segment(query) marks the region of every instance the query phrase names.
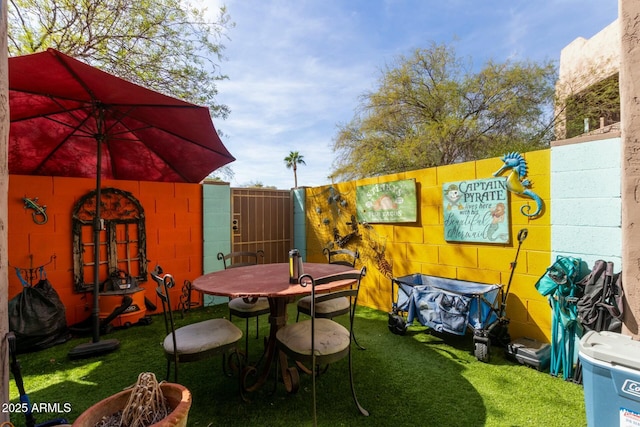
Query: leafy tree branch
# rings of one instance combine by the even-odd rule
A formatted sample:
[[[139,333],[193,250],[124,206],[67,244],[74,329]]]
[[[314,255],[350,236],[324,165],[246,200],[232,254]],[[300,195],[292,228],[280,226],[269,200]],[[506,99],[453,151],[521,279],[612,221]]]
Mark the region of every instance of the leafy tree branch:
[[[221,7],[215,19],[208,19],[205,8],[197,6],[188,1],[175,0],[10,0],[8,6],[8,48],[11,56],[33,53],[53,48],[120,77],[157,91],[201,105],[207,105],[214,116],[225,118],[229,113],[229,107],[215,102],[217,93],[216,82],[228,78],[221,72],[219,64],[223,59],[224,46],[222,42],[226,30],[233,26],[225,8]]]
[[[336,154],[332,178],[352,179],[411,170],[500,155],[507,151],[528,151],[546,147],[553,136],[553,122],[554,85],[557,73],[554,65],[549,62],[540,63],[507,61],[503,63],[489,61],[474,73],[471,63],[458,57],[452,46],[434,44],[425,49],[416,49],[411,56],[401,56],[383,70],[376,90],[362,95],[357,112],[350,122],[340,125],[333,147]]]

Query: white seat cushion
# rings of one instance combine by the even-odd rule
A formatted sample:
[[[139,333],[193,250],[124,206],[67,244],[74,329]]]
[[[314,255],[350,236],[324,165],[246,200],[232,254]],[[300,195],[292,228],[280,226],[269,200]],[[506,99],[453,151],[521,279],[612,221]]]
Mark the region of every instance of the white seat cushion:
[[[342,310],[347,310],[350,306],[350,300],[346,297],[340,297],[320,302],[315,304],[316,315],[320,315],[324,314],[331,313]],[[311,296],[305,296],[298,301],[298,307],[307,311],[305,312],[310,312],[311,308]]]
[[[227,319],[212,319],[184,326],[176,330],[177,354],[193,354],[236,342],[242,338],[243,332]],[[173,353],[173,342],[171,334],[168,334],[163,343],[163,347],[167,353]]]
[[[329,319],[320,318],[316,318],[315,323],[315,351],[317,356],[334,354],[343,351],[349,347],[350,343],[350,334],[348,329],[336,322]],[[289,324],[278,330],[276,336],[277,340],[284,344],[290,349],[298,354],[311,355],[311,320],[306,320],[301,322]]]
[[[254,303],[247,302],[242,298],[235,298],[231,300],[228,304],[229,308],[235,311],[242,312],[249,312],[247,313],[258,311],[269,310],[269,303],[267,298],[262,297],[257,299]]]

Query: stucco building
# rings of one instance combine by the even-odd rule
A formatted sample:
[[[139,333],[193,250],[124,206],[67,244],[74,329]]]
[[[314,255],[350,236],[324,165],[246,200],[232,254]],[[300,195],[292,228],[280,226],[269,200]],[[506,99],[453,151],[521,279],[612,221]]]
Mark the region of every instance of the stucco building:
[[[610,131],[611,125],[620,122],[618,78],[620,63],[620,27],[618,19],[590,38],[578,37],[563,49],[560,54],[559,77],[556,87],[556,113],[560,118],[559,123],[556,127],[556,139],[560,140],[586,133]]]

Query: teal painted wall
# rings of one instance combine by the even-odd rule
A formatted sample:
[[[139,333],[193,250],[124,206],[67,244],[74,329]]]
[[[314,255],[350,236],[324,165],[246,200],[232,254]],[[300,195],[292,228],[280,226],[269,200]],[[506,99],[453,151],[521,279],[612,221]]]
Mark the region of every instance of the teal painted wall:
[[[230,188],[229,184],[223,183],[211,183],[205,182],[203,185],[203,235],[204,239],[203,256],[203,269],[205,274],[210,272],[222,270],[223,266],[222,262],[216,258],[218,252],[228,253],[231,249],[231,201]],[[228,302],[228,298],[204,295],[204,305],[210,305]]]
[[[303,260],[307,260],[306,233],[306,193],[304,188],[300,188],[296,189],[292,189],[293,219],[293,246],[299,250]]]
[[[559,255],[569,255],[581,258],[590,269],[597,259],[614,262],[616,272],[621,270],[622,231],[621,223],[621,142],[620,137],[551,147],[551,213],[552,231],[551,235],[552,261]]]

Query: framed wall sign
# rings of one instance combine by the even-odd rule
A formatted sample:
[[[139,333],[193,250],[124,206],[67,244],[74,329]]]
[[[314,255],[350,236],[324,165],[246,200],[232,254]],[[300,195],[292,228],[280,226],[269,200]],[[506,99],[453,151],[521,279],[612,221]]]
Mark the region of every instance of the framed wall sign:
[[[417,209],[416,186],[415,179],[411,179],[360,186],[356,186],[357,216],[358,222],[383,223],[416,222],[417,218]]]
[[[446,241],[492,243],[501,244],[508,243],[510,239],[509,209],[508,196],[509,192],[506,185],[506,177],[493,178],[467,181],[450,182],[443,184],[444,237]]]

